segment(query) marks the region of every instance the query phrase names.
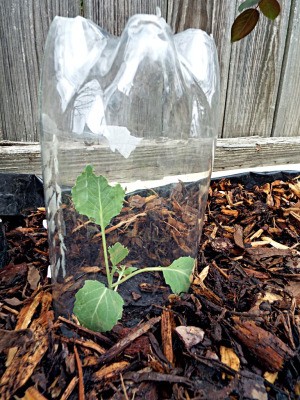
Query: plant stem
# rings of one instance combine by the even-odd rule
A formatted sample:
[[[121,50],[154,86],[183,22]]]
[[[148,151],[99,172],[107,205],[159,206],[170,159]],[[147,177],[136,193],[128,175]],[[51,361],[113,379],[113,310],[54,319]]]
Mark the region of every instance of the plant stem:
[[[108,284],[108,288],[112,289],[113,288],[112,281],[112,277],[109,265],[107,250],[107,247],[105,233],[105,229],[101,226],[102,248],[103,248],[105,264],[107,279]]]
[[[114,288],[114,287],[119,285],[123,283],[129,279],[141,273],[148,272],[155,272],[157,271],[162,272],[167,267],[162,267],[158,266],[160,267],[148,267],[141,269],[135,271],[114,283],[113,284],[112,283],[110,288]]]
[[[122,271],[120,271],[116,282],[114,282],[116,283],[111,286],[113,286],[115,291],[117,291],[118,287],[119,284],[123,276],[124,272],[125,267],[124,269],[123,267]]]

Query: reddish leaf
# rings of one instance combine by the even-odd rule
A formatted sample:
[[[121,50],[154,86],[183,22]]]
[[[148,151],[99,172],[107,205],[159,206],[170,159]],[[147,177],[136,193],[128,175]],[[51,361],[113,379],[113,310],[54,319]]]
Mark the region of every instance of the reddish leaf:
[[[268,18],[272,20],[276,20],[275,19],[280,13],[280,9],[281,11],[280,5],[277,0],[261,0],[259,3],[259,7],[262,13]]]
[[[234,42],[239,40],[243,38],[249,34],[252,31],[256,25],[259,19],[259,14],[258,10],[254,9],[250,9],[246,10],[237,17],[234,22],[231,29],[231,41]]]

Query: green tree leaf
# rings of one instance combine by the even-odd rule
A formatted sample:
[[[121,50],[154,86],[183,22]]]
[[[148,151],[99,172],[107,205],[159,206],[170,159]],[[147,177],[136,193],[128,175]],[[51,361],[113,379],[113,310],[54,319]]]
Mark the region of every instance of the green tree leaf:
[[[117,265],[125,259],[129,253],[128,249],[121,244],[122,243],[117,242],[112,246],[108,248],[108,251],[110,256],[110,260],[113,266],[115,266]]]
[[[106,227],[110,222],[112,218],[119,214],[122,208],[125,192],[122,187],[118,184],[115,186],[110,186],[104,176],[97,176],[94,174],[92,166],[87,165],[82,174],[78,176],[75,184],[72,190],[72,196],[75,207],[77,211],[91,219],[102,227]]]
[[[238,11],[241,12],[245,9],[246,9],[258,4],[260,0],[246,0],[238,7]]]
[[[191,281],[191,277],[193,272],[195,261],[192,257],[181,257],[175,260],[169,267],[164,268],[163,273],[164,278],[166,283],[170,286],[173,293],[178,294],[183,292],[187,292],[190,286]]]
[[[263,14],[268,18],[272,20],[276,20],[275,19],[280,13],[281,8],[280,5],[277,0],[261,0],[259,3],[259,7]]]
[[[231,29],[231,41],[234,42],[239,40],[245,37],[246,36],[253,30],[257,23],[259,19],[259,11],[255,9],[249,9],[247,10],[246,10],[237,17],[234,22]]]
[[[94,331],[106,332],[112,329],[113,327],[122,316],[124,302],[121,296],[116,291],[109,289],[103,284],[101,282],[90,280],[86,280],[84,286],[76,293],[75,297],[76,299],[73,311],[82,325]]]

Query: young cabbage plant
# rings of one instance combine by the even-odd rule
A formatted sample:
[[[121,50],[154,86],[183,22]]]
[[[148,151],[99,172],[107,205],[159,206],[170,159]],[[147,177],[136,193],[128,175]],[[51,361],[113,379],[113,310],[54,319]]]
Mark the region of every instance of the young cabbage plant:
[[[72,199],[77,212],[88,217],[92,221],[100,226],[104,259],[107,279],[107,286],[98,281],[86,280],[84,285],[75,295],[76,300],[73,311],[80,323],[91,330],[104,332],[111,330],[122,316],[124,302],[117,290],[118,286],[140,273],[159,271],[163,273],[165,281],[170,287],[173,293],[178,294],[188,291],[190,284],[195,262],[192,257],[181,257],[177,259],[168,267],[147,267],[140,269],[122,264],[129,253],[128,249],[118,242],[107,248],[105,230],[113,218],[119,214],[123,206],[125,192],[119,183],[112,187],[104,176],[95,176],[92,166],[87,165],[81,175],[78,176],[72,191]],[[113,279],[116,274],[117,278]]]

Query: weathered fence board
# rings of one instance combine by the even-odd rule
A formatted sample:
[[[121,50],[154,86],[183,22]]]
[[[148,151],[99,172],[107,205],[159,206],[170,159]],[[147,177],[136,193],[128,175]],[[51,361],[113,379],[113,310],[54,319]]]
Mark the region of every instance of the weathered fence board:
[[[300,136],[300,114],[297,101],[300,97],[300,70],[298,59],[300,55],[299,26],[300,0],[281,0],[282,10],[280,18],[273,23],[262,16],[258,25],[248,38],[231,45],[230,40],[230,29],[241,0],[76,0],[47,0],[40,2],[32,0],[12,0],[3,2],[0,12],[0,140],[35,141],[39,139],[38,130],[38,87],[42,58],[46,35],[50,24],[55,15],[59,15],[72,17],[80,14],[93,20],[114,34],[120,34],[129,16],[138,13],[154,13],[156,6],[161,8],[162,15],[176,32],[190,28],[201,28],[214,35],[218,49],[221,74],[221,117],[223,121],[221,136],[225,138],[256,135],[265,137]]]
[[[288,24],[289,20],[290,0],[282,0],[282,11],[281,16],[272,23],[262,15],[260,21],[252,34],[243,40],[232,45],[230,74],[226,98],[225,121],[224,119],[223,137],[234,137],[258,135],[266,137],[270,136],[272,128],[283,61]]]
[[[167,0],[90,0],[84,0],[83,2],[84,16],[92,20],[113,35],[120,35],[124,28],[129,17],[137,13],[154,14],[156,13],[156,7],[160,7],[162,16],[166,19],[167,7]]]
[[[51,0],[38,2],[34,0],[10,0],[1,2],[0,13],[0,94],[1,101],[0,106],[0,138],[4,139],[30,141],[38,140],[38,92],[40,71],[42,60],[44,44],[50,23],[55,15],[72,16],[80,14],[80,0]]]
[[[231,48],[230,44],[230,37],[231,27],[236,8],[236,0],[209,0],[205,1],[193,0],[177,1],[179,0],[168,0],[168,12],[167,21],[175,33],[190,28],[198,28],[202,29],[213,36],[217,46],[219,60],[221,80],[220,113],[220,121],[223,121],[226,101],[226,96],[228,81]]]
[[[272,138],[251,137],[247,138],[238,138],[218,139],[215,156],[214,171],[228,170],[240,168],[248,168],[270,166],[274,165],[295,164],[299,163],[300,145],[300,137],[288,138]],[[40,145],[37,143],[5,143],[0,146],[0,172],[31,173],[41,175],[41,168]],[[101,163],[101,157],[96,156],[93,161],[93,165],[98,168]],[[83,151],[82,156],[77,158],[79,165],[87,163]]]
[[[300,67],[299,63],[300,57],[300,1],[293,1],[291,7],[291,16],[286,49],[285,59],[279,93],[276,114],[274,122],[273,136],[296,136],[300,135]],[[300,160],[300,153],[299,155],[299,162]]]

